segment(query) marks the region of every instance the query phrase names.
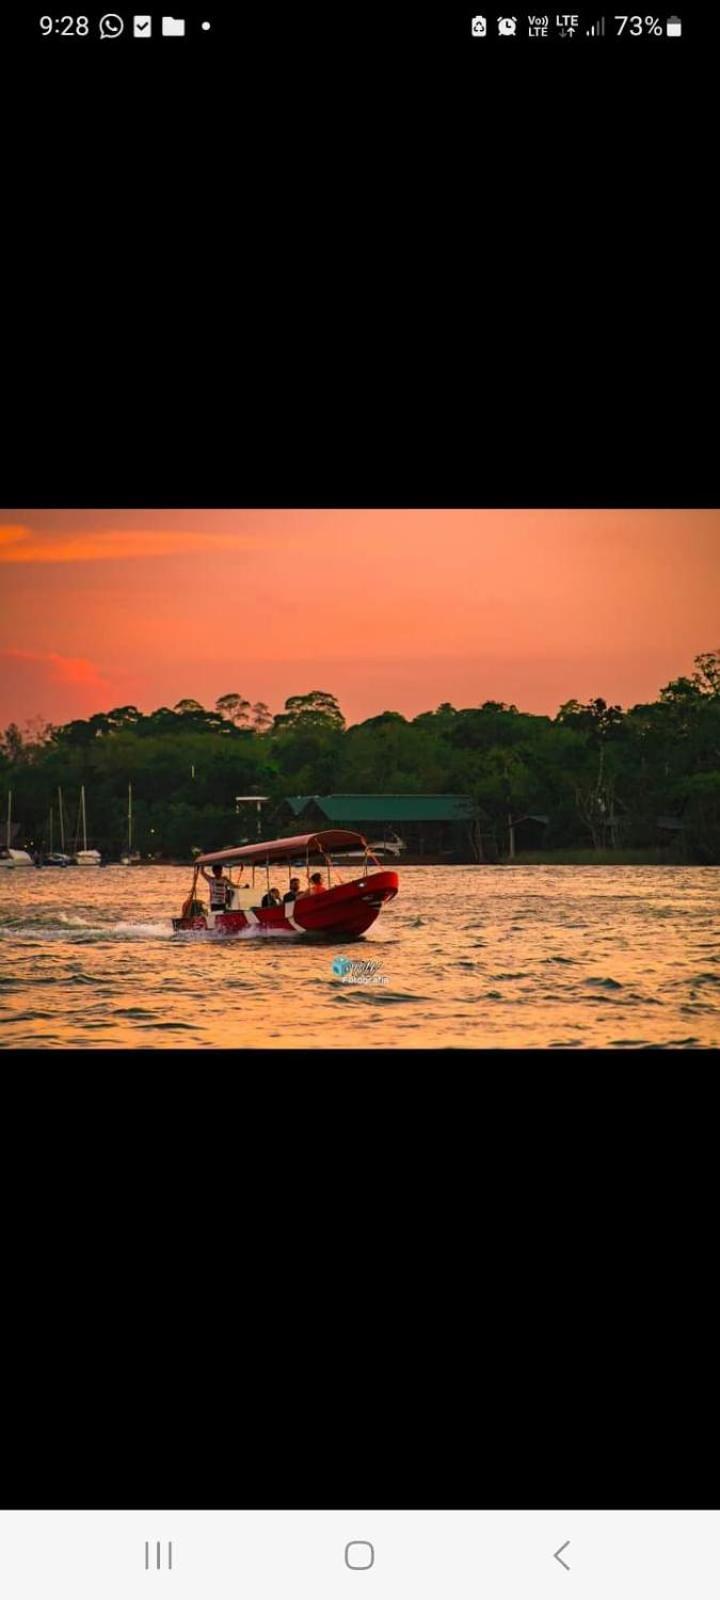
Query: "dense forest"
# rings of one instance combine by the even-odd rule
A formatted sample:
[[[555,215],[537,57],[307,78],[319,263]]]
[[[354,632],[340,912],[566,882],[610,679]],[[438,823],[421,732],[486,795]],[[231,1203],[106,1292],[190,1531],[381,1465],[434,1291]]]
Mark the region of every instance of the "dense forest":
[[[667,683],[655,701],[625,710],[598,698],[585,705],[571,699],[553,717],[527,714],[498,701],[458,710],[448,703],[409,719],[391,710],[348,728],[335,696],[321,691],[290,697],[279,715],[234,693],[224,694],[210,710],[189,698],[146,715],[128,705],[59,727],[10,725],[0,738],[0,796],[12,790],[13,815],[19,824],[13,843],[41,850],[49,846],[49,808],[55,807],[55,845],[58,849],[57,789],[64,791],[66,844],[74,845],[80,784],[86,788],[89,842],[112,859],[126,845],[128,783],[133,791],[134,842],[146,858],[188,860],[193,850],[222,848],[254,833],[254,815],[236,806],[236,796],[257,793],[271,798],[263,813],[263,836],[272,836],[278,804],[288,795],[329,793],[460,794],[473,798],[485,837],[495,841],[499,858],[507,853],[507,818],[537,813],[547,816],[542,845],[547,851],[585,847],[601,852],[673,846],[674,856],[701,863],[720,863],[720,650],[696,656],[693,674]]]

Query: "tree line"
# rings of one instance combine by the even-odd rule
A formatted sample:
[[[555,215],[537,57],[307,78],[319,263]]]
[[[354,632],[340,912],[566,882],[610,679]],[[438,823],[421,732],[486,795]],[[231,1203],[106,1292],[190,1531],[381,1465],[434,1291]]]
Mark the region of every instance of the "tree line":
[[[89,842],[112,858],[127,842],[127,784],[133,791],[133,841],[145,857],[188,859],[193,850],[220,848],[255,834],[254,810],[236,806],[236,795],[264,794],[263,836],[272,836],[281,801],[290,795],[341,792],[465,794],[475,802],[480,833],[506,855],[508,820],[535,814],[547,815],[544,848],[643,849],[672,838],[692,861],[720,864],[720,650],[697,655],[691,676],[677,678],[660,690],[657,700],[625,709],[597,698],[587,703],[568,700],[553,717],[523,713],[515,705],[494,701],[458,710],[448,702],[409,719],[390,710],[348,727],[336,697],[322,690],[290,697],[278,715],[234,692],[221,696],[210,710],[191,698],[146,714],[130,704],[60,726],[8,726],[0,739],[0,791],[13,790],[13,814],[21,825],[15,843],[48,848],[50,811],[54,807],[56,849],[59,843],[58,788],[63,790],[66,838],[73,845],[81,783],[86,791]],[[657,819],[682,822],[682,830],[664,835]]]

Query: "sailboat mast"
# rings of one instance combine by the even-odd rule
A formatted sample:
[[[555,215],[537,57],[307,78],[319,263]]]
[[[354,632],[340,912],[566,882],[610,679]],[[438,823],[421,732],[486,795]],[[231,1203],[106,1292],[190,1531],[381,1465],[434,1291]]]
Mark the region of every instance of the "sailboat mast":
[[[84,784],[81,787],[81,809],[82,821],[83,843],[83,852],[87,851],[86,813],[85,806],[85,793]]]
[[[60,786],[58,786],[58,798],[59,810],[61,851],[65,854],[64,824],[63,813],[62,790]]]
[[[53,854],[53,808],[51,803],[49,817],[49,846],[50,854]]]
[[[128,852],[130,855],[132,848],[132,786],[129,782],[128,789]]]

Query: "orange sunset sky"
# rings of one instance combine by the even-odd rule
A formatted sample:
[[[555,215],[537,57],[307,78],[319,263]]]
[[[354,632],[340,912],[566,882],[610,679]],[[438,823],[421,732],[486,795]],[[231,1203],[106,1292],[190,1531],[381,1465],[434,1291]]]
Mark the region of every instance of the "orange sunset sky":
[[[33,718],[62,722],[130,702],[145,711],[192,696],[209,706],[224,692],[238,692],[279,712],[287,696],[319,688],[336,694],[349,723],[392,708],[410,717],[447,700],[461,708],[497,698],[552,716],[565,699],[600,696],[625,706],[654,697],[667,680],[690,671],[694,654],[720,646],[720,512],[707,510],[214,510],[0,510],[0,726]]]

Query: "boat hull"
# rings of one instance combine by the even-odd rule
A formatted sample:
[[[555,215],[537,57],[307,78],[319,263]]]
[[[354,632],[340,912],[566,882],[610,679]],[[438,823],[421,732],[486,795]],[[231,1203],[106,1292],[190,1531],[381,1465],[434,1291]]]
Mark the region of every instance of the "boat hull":
[[[22,869],[35,866],[35,862],[28,852],[21,850],[13,850],[11,849],[8,854],[0,857],[0,868],[11,869]]]
[[[252,933],[278,937],[303,935],[327,940],[335,938],[345,940],[361,937],[374,922],[383,906],[398,893],[398,875],[391,871],[382,871],[352,882],[337,885],[321,894],[304,896],[289,904],[265,909],[257,907],[247,911],[237,910],[172,919],[175,932],[209,933],[234,936]]]

